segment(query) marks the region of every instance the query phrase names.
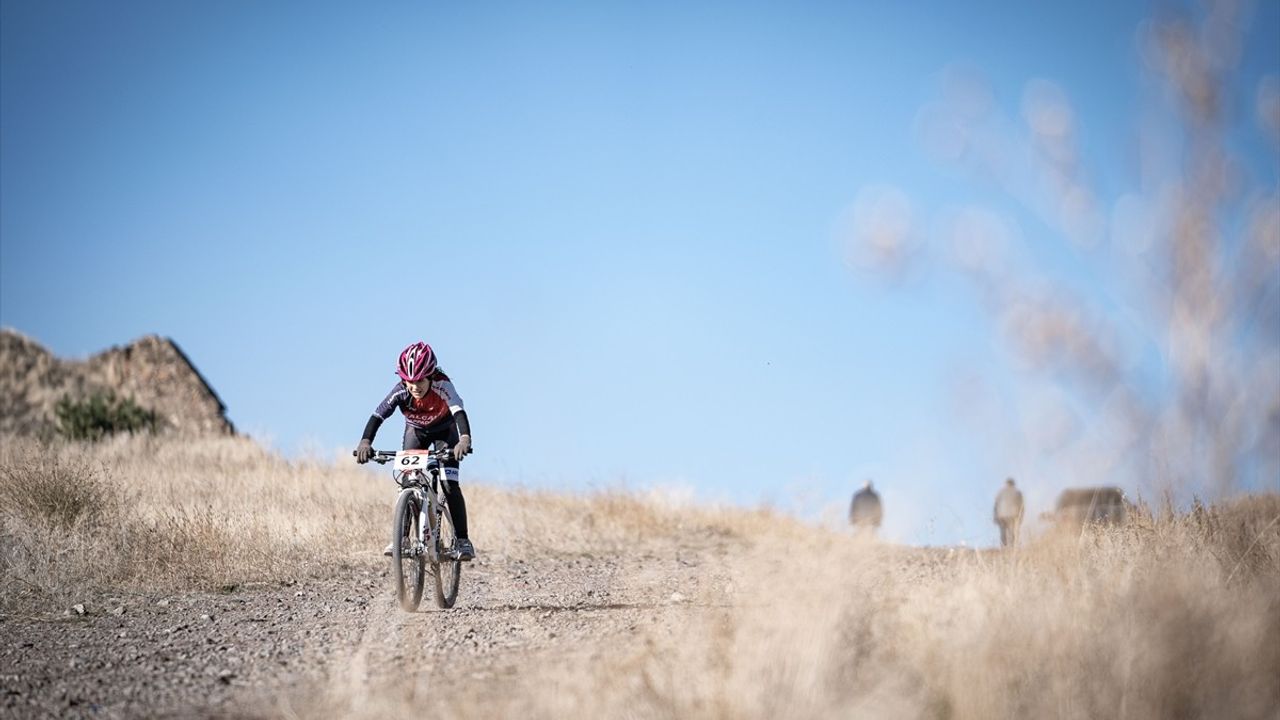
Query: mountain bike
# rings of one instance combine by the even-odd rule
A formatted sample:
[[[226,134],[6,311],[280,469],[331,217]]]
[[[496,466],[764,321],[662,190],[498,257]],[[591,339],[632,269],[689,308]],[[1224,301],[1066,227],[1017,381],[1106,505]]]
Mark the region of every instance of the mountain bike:
[[[392,463],[392,476],[400,489],[393,516],[391,565],[395,578],[397,599],[404,610],[412,612],[418,608],[422,598],[428,566],[434,579],[436,604],[441,608],[451,608],[455,603],[460,585],[461,563],[454,548],[455,532],[447,505],[443,462],[452,456],[451,451],[444,442],[437,442],[428,450],[376,451],[369,459],[380,464]]]

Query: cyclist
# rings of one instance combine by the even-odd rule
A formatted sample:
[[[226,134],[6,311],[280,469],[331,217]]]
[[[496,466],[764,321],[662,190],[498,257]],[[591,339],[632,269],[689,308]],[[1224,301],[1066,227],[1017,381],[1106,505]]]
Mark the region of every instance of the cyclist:
[[[442,440],[453,448],[452,457],[444,462],[445,492],[456,535],[455,549],[460,560],[471,561],[475,552],[468,535],[465,501],[459,483],[459,460],[473,450],[468,419],[461,399],[449,377],[438,368],[436,356],[429,345],[420,341],[407,346],[399,356],[395,373],[401,378],[377,407],[367,423],[356,451],[357,463],[366,463],[373,454],[372,442],[381,424],[399,408],[406,420],[402,449],[429,449],[433,442]],[[390,556],[393,547],[389,544],[383,554]]]

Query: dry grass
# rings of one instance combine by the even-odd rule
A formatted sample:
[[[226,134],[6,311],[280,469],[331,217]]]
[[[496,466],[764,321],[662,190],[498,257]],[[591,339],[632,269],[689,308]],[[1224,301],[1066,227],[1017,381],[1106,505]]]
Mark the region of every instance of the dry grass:
[[[438,707],[457,717],[818,718],[855,716],[952,718],[1275,717],[1280,704],[1280,495],[1260,496],[1231,505],[1158,518],[1142,512],[1126,527],[1045,538],[1017,552],[904,548],[868,542],[761,513],[670,508],[622,493],[574,496],[470,485],[467,492],[490,557],[518,555],[532,547],[543,553],[608,554],[711,536],[719,538],[730,584],[716,585],[679,616],[678,628],[663,622],[624,639],[609,637],[506,678],[500,692],[473,682],[425,700],[378,684],[357,691],[380,702],[367,707],[371,717]],[[393,495],[390,481],[346,464],[290,464],[243,440],[213,440],[177,445],[125,437],[92,447],[5,442],[0,457],[2,600],[67,596],[89,589],[170,592],[338,573],[352,563],[378,560]],[[312,715],[356,713],[356,705],[326,696]]]
[[[7,438],[0,453],[0,528],[5,540],[0,562],[5,574],[0,600],[11,602],[30,596],[64,599],[99,590],[127,590],[154,593],[182,590],[228,588],[248,582],[286,580],[328,571],[351,558],[354,548],[375,544],[373,516],[385,514],[385,498],[357,482],[360,478],[325,467],[291,465],[246,440],[224,439],[171,444],[148,437],[122,437],[95,445],[68,443],[47,445]]]
[[[899,549],[813,531],[784,538],[792,552],[781,553],[773,536],[733,559],[734,590],[682,623],[678,633],[662,627],[617,647],[524,676],[519,691],[470,697],[450,710],[464,717],[506,716],[559,717],[579,715],[637,718],[752,718],[919,717],[942,718],[1274,718],[1280,704],[1280,499],[1269,495],[1226,508],[1159,520],[1144,518],[1125,528],[1048,539],[1019,553]]]
[[[34,598],[66,600],[94,591],[131,591],[149,593],[226,589],[250,583],[287,581],[333,574],[356,563],[377,560],[390,532],[390,515],[396,489],[386,471],[370,473],[346,459],[333,463],[290,463],[246,439],[222,438],[175,442],[147,436],[119,436],[95,445],[64,442],[49,444],[9,437],[0,446],[0,604]],[[597,493],[590,497],[467,485],[468,503],[485,510],[471,522],[483,536],[486,554],[514,554],[529,546],[553,553],[613,552],[677,534],[687,522],[727,534],[743,514],[690,511],[674,514],[622,492]]]

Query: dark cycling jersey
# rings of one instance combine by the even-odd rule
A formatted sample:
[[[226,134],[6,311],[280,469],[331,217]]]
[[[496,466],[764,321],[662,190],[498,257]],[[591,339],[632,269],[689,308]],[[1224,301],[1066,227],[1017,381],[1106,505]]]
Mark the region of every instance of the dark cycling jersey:
[[[420,427],[430,426],[449,415],[463,410],[463,403],[451,381],[442,371],[437,370],[430,375],[431,387],[422,398],[415,401],[403,382],[398,382],[375,410],[373,414],[384,420],[388,419],[398,407],[403,414],[407,423]]]
[[[376,408],[365,428],[363,439],[372,442],[381,424],[399,408],[405,417],[406,423],[403,448],[425,449],[435,440],[443,440],[451,446],[456,445],[460,435],[470,435],[469,423],[461,399],[448,376],[438,369],[430,375],[431,387],[421,399],[415,400],[403,383],[398,381],[381,403]],[[466,504],[459,484],[458,459],[452,458],[445,461],[445,493],[456,536],[459,540],[468,539]]]
[[[415,400],[402,382],[397,382],[383,400],[378,404],[365,429],[364,439],[372,440],[382,422],[391,416],[397,408],[403,413],[407,425],[419,428],[429,428],[447,419],[451,414],[457,423],[459,434],[469,434],[469,428],[462,400],[448,376],[438,368],[430,377],[431,387],[422,398]]]

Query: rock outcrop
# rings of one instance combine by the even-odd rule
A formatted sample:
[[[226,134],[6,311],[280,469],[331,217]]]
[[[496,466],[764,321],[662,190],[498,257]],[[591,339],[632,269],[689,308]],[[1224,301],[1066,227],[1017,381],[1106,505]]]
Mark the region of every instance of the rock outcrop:
[[[131,398],[142,407],[155,412],[159,431],[184,435],[234,434],[234,427],[225,415],[225,407],[212,388],[178,346],[171,339],[148,335],[121,347],[114,347],[81,361],[60,359],[38,343],[10,328],[0,329],[0,433],[47,436],[56,430],[55,405],[65,395],[83,396],[96,392],[110,391],[121,397]]]

